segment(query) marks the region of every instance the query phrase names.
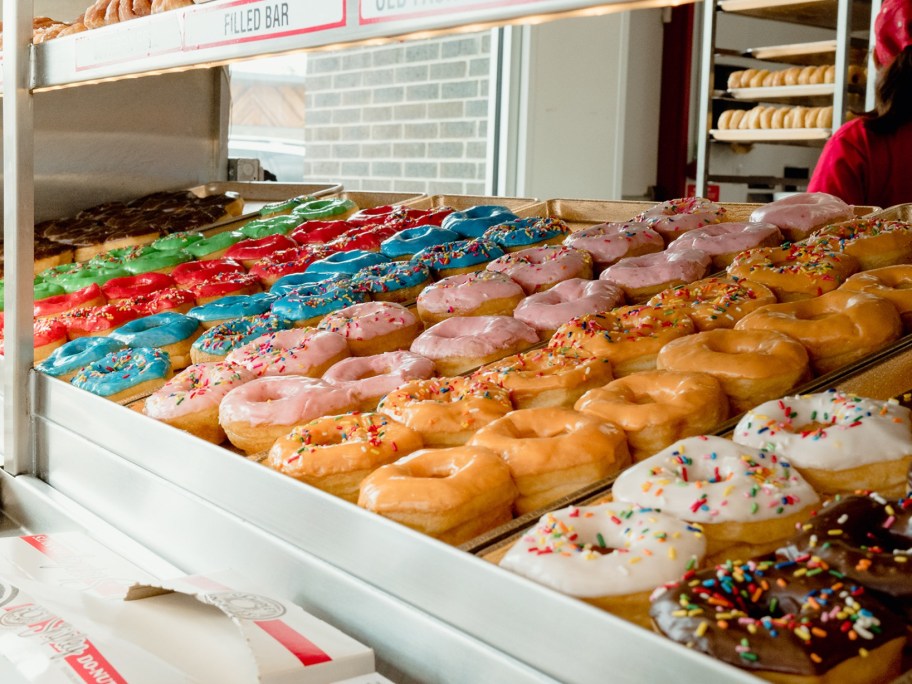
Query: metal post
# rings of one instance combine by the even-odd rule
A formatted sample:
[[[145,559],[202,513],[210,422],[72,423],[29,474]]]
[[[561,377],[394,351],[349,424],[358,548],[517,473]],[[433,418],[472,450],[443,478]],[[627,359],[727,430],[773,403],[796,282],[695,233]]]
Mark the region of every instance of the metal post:
[[[3,168],[5,271],[5,331],[3,393],[4,400],[3,423],[3,450],[4,466],[8,473],[17,475],[34,471],[31,423],[29,375],[33,357],[34,181],[34,150],[30,47],[32,34],[33,0],[3,0]]]
[[[710,143],[709,132],[711,127],[714,80],[715,39],[716,29],[716,0],[706,0],[701,7],[703,14],[700,68],[700,84],[698,92],[698,112],[696,138],[697,146],[697,160],[695,184],[697,197],[705,195],[708,181],[709,171]]]
[[[835,65],[836,79],[833,100],[833,130],[837,129],[844,123],[848,101],[848,67],[850,63],[851,40],[853,19],[853,0],[839,0],[837,7],[836,43]]]

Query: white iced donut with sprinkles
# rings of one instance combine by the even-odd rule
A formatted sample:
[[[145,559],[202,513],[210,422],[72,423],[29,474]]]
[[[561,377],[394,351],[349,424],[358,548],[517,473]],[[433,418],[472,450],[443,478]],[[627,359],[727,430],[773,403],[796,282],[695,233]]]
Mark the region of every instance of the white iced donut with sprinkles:
[[[773,450],[790,461],[819,492],[828,494],[849,493],[859,489],[876,491],[885,496],[901,496],[905,491],[906,477],[912,462],[912,425],[909,410],[892,401],[886,402],[869,399],[838,391],[789,397],[764,403],[747,412],[735,428],[733,438],[736,442],[765,450]]]
[[[699,529],[671,516],[649,509],[640,510],[628,504],[613,503],[592,506],[570,507],[547,514],[512,546],[500,562],[502,567],[566,594],[579,598],[644,626],[648,624],[649,596],[656,587],[677,579],[702,561],[707,546]]]
[[[654,507],[685,521],[702,525],[706,535],[710,554],[720,554],[717,559],[750,557],[771,551],[782,541],[794,533],[796,523],[804,522],[819,501],[818,495],[796,470],[776,454],[749,447],[716,436],[698,436],[682,439],[651,457],[638,463],[620,475],[613,487],[614,498],[644,507]]]

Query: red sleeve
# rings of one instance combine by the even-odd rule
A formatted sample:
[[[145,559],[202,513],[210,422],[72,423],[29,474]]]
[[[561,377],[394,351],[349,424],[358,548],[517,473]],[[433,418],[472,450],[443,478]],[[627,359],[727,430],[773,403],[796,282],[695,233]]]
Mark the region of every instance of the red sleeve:
[[[862,205],[867,204],[867,161],[861,136],[864,134],[862,122],[857,120],[842,126],[825,145],[808,186],[808,192],[826,192],[839,197],[848,204]]]

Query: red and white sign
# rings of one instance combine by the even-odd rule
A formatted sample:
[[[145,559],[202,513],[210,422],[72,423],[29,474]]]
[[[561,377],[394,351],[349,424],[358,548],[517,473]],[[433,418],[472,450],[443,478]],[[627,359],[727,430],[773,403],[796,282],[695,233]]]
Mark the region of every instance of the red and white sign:
[[[380,0],[360,0],[359,20],[361,24],[412,19],[430,16],[471,14],[480,10],[517,6],[534,6],[543,0]]]

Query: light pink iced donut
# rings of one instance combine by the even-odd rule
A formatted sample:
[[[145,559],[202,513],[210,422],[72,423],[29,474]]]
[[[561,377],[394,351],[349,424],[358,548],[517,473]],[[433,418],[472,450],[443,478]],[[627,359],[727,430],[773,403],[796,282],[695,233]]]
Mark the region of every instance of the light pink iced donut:
[[[573,278],[581,278],[588,279],[592,277],[592,259],[587,252],[562,245],[545,245],[507,254],[494,260],[487,265],[488,270],[504,273],[520,285],[527,294],[544,291],[560,282]]]
[[[836,196],[821,192],[816,193],[797,193],[755,209],[750,216],[750,221],[771,223],[779,227],[786,239],[796,241],[806,238],[816,229],[831,223],[852,219],[854,215],[853,208]]]
[[[348,345],[344,337],[336,333],[305,328],[294,328],[264,335],[233,351],[226,358],[226,362],[245,368],[257,377],[268,376],[293,375],[319,377],[332,365],[349,356]]]
[[[426,324],[435,323],[452,316],[487,315],[506,315],[511,314],[517,303],[525,296],[522,288],[508,276],[494,271],[483,270],[471,273],[447,277],[425,288],[417,297],[417,307],[419,315]]]
[[[706,253],[696,250],[667,251],[623,259],[601,273],[600,279],[614,284],[621,288],[629,302],[637,303],[642,302],[665,288],[692,282],[705,276],[711,263],[711,258]]]
[[[538,341],[538,336],[534,329],[517,319],[507,316],[451,317],[433,326],[419,336],[412,344],[411,351],[433,360],[442,376],[453,376],[484,364],[522,351]]]
[[[529,296],[516,307],[513,316],[535,329],[544,337],[548,337],[562,325],[572,319],[588,314],[605,312],[622,303],[623,294],[617,286],[606,281],[574,278],[563,282],[547,291]]]
[[[359,404],[359,411],[373,411],[382,397],[404,385],[407,381],[428,379],[435,375],[436,369],[434,362],[421,355],[406,351],[398,351],[363,357],[352,357],[341,361],[332,366],[322,377],[326,382],[350,391]]]
[[[686,197],[663,202],[634,217],[633,221],[646,223],[662,236],[667,243],[685,232],[723,221],[726,213],[725,208],[705,198],[699,197]]]
[[[294,426],[323,416],[352,411],[357,403],[348,390],[330,384],[322,380],[297,376],[270,376],[255,379],[230,391],[223,399],[219,407],[219,422],[233,445],[249,453],[264,451]]]
[[[564,245],[584,250],[590,254],[597,272],[625,257],[634,256],[661,251],[665,245],[661,236],[650,227],[642,223],[625,222],[627,223],[603,223],[570,234],[564,241]]]
[[[668,251],[678,251],[692,249],[700,250],[711,256],[715,263],[717,256],[727,263],[717,265],[724,268],[738,252],[761,246],[772,246],[781,244],[783,237],[778,227],[770,223],[744,222],[726,222],[703,227],[686,233],[675,239],[668,247]]]
[[[396,303],[379,301],[356,304],[326,315],[317,327],[322,330],[326,330],[340,334],[347,340],[351,353],[357,356],[366,356],[401,349],[407,349],[418,333],[419,322],[416,316],[408,308]]]

